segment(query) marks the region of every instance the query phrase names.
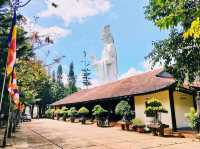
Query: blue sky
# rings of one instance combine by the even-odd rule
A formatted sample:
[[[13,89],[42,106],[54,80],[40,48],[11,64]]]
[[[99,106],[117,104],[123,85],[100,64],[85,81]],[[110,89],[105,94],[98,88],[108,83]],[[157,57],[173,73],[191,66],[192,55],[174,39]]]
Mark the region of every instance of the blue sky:
[[[48,31],[52,26],[55,30],[61,29],[57,32],[61,34],[56,37],[54,44],[39,50],[37,53],[39,58],[43,60],[47,64],[53,60],[51,59],[64,55],[67,57],[61,61],[65,72],[68,71],[69,62],[73,61],[75,66],[75,71],[77,75],[80,73],[81,67],[82,51],[86,50],[89,56],[96,54],[99,58],[103,44],[100,38],[101,29],[106,25],[110,25],[113,36],[115,41],[115,45],[118,53],[118,61],[119,75],[126,74],[131,69],[135,71],[145,71],[146,67],[144,67],[144,57],[152,50],[152,41],[163,39],[167,36],[167,31],[161,31],[153,25],[153,23],[145,19],[144,14],[144,7],[148,0],[73,0],[66,0],[60,5],[59,3],[64,0],[51,0],[47,1],[37,0],[33,0],[26,8],[23,8],[22,13],[30,19],[33,19],[34,15],[40,17],[38,21],[37,26],[44,28]],[[80,9],[74,10],[73,8],[74,2],[80,3],[81,6],[76,6]],[[53,1],[59,6],[55,9],[49,4]],[[97,1],[94,9],[93,1]],[[88,3],[82,5],[80,1]],[[51,52],[47,57],[47,50]],[[53,69],[57,69],[57,65],[55,65]],[[72,5],[72,8],[69,6]]]

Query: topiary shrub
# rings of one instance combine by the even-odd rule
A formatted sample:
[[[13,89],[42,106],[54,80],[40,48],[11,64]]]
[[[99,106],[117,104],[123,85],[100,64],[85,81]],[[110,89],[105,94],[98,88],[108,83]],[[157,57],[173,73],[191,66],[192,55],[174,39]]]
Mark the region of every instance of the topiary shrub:
[[[75,121],[75,117],[77,116],[77,111],[75,107],[71,107],[68,111],[68,115],[70,116],[70,119],[72,123]]]
[[[115,114],[118,115],[122,116],[123,117],[122,120],[124,121],[128,121],[132,120],[129,118],[131,115],[131,107],[127,101],[121,100],[123,101],[120,101],[117,105],[115,109]]]
[[[89,114],[89,110],[85,107],[81,107],[78,111],[78,113],[81,117],[81,120],[82,124],[85,124],[86,120],[86,116]]]
[[[68,108],[64,107],[63,107],[60,112],[60,116],[61,115],[63,120],[66,121],[66,119],[68,115]]]
[[[155,98],[150,98],[152,99],[149,99],[146,103],[145,113],[147,117],[154,117],[154,123],[161,123],[161,120],[158,119],[158,113],[167,113],[167,112],[163,107],[161,101]]]
[[[98,105],[94,106],[94,107],[92,111],[92,114],[96,117],[97,121],[97,126],[101,126],[100,127],[104,126],[104,122],[106,121],[106,116],[108,115],[108,111],[103,108],[99,105]]]

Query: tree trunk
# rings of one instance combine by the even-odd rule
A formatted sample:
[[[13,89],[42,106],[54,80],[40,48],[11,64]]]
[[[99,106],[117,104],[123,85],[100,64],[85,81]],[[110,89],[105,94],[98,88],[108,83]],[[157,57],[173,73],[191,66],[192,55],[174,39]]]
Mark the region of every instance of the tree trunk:
[[[31,105],[31,118],[33,118],[34,105],[35,104]]]
[[[44,116],[45,115],[46,107],[44,104],[42,107],[42,116]]]
[[[39,104],[38,109],[39,107],[39,118],[43,117],[42,116],[42,108]]]

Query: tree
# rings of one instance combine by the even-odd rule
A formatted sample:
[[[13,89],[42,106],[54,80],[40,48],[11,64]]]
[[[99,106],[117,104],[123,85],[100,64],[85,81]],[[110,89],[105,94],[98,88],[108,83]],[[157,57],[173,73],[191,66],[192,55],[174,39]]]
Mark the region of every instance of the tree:
[[[145,8],[145,14],[147,19],[154,22],[155,25],[162,29],[170,29],[170,34],[168,38],[160,41],[153,42],[153,51],[146,57],[153,62],[153,67],[157,62],[164,64],[167,71],[172,72],[179,83],[182,84],[186,80],[191,83],[200,77],[200,61],[198,57],[200,56],[199,47],[200,49],[200,40],[199,36],[200,26],[199,22],[200,10],[200,1],[198,0],[193,1],[191,0],[186,1],[186,0],[171,1],[161,0],[150,0],[148,5]]]
[[[81,107],[78,111],[79,116],[83,117],[81,119],[82,124],[85,124],[86,120],[86,116],[89,114],[89,110],[85,107]]]
[[[77,91],[76,83],[76,79],[74,71],[74,67],[73,62],[71,62],[69,67],[68,80],[68,85],[70,94],[71,94]]]
[[[61,85],[63,85],[62,78],[63,72],[61,63],[58,67],[57,72],[57,82]]]
[[[75,120],[76,115],[77,117],[77,111],[75,107],[71,107],[68,111],[68,114],[70,117],[71,122],[74,122]]]
[[[8,37],[11,27],[13,15],[12,9],[10,8],[9,1],[7,0],[1,0],[0,3],[0,21],[1,19],[0,26],[0,70],[0,82],[3,82],[3,81],[5,74],[5,69],[7,56],[8,50]],[[21,14],[17,13],[17,61],[28,59],[34,56],[30,42],[28,42],[27,38],[28,38],[27,34],[24,30],[20,23],[23,17]],[[8,93],[6,89],[5,89],[3,93],[4,94],[2,110],[1,112],[5,113],[5,115],[8,111],[9,100],[8,99]],[[3,83],[1,83],[0,88],[1,92],[2,91],[3,85]],[[20,64],[18,62],[15,66],[15,68],[19,67]],[[0,94],[2,94],[2,92],[1,93]]]
[[[117,105],[115,109],[115,113],[118,115],[122,116],[124,121],[130,120],[127,118],[130,117],[131,113],[131,107],[128,102],[129,101],[125,101],[123,100],[121,101],[117,104]]]
[[[85,87],[88,88],[89,85],[91,85],[90,78],[89,76],[91,75],[91,72],[89,68],[90,65],[88,61],[87,60],[87,54],[85,50],[83,51],[84,57],[84,58],[82,62],[83,62],[82,77],[82,82]]]
[[[55,82],[56,82],[56,80],[55,71],[53,69],[52,76],[52,81]]]
[[[149,99],[146,103],[146,106],[145,113],[147,117],[154,117],[154,119],[153,123],[162,123],[161,120],[162,119],[159,119],[158,113],[167,113],[167,112],[163,107],[161,101],[155,98],[153,98]]]

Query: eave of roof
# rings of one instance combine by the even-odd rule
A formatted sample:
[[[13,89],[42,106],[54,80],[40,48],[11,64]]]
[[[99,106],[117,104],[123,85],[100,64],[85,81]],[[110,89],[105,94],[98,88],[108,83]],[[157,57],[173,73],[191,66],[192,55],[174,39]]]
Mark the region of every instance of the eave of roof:
[[[176,82],[173,78],[163,78],[155,76],[163,70],[161,69],[151,71],[147,72],[133,76],[107,84],[103,85],[93,88],[85,90],[82,90],[64,98],[51,104],[51,106],[65,105],[70,104],[87,102],[99,100],[108,99],[125,96],[136,95],[147,93],[160,90],[163,89],[168,88]]]

